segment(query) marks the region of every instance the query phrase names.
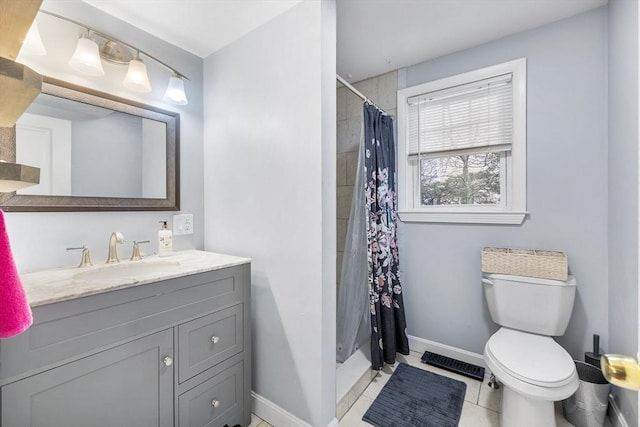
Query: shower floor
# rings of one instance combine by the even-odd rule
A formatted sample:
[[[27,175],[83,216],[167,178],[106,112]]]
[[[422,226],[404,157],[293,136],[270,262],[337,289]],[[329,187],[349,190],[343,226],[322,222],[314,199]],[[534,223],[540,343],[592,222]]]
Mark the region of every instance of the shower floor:
[[[377,373],[371,369],[370,356],[366,350],[360,348],[348,359],[343,363],[337,362],[336,380],[337,412],[338,418],[344,415],[349,408],[354,404],[370,383]],[[369,346],[364,346],[367,350]]]

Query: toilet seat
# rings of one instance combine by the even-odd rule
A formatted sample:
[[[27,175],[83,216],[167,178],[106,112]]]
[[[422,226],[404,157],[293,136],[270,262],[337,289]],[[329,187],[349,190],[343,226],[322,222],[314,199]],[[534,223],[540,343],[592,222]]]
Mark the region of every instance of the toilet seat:
[[[556,388],[576,381],[577,376],[574,362],[568,353],[550,337],[538,335],[510,329],[504,327],[489,338],[484,351],[500,369],[519,380],[535,386]]]
[[[491,337],[485,346],[484,357],[488,368],[504,386],[520,395],[540,401],[554,401],[566,399],[576,391],[579,385],[579,380],[575,366],[570,355],[551,338],[509,329],[503,327]]]

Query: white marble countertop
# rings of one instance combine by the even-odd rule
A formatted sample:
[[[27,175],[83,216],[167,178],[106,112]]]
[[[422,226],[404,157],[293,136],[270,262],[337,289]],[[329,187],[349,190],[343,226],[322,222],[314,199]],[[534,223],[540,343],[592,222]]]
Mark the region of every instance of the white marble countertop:
[[[120,289],[224,268],[249,263],[251,259],[216,253],[194,250],[174,252],[172,255],[163,257],[153,256],[146,257],[139,261],[122,261],[116,264],[104,264],[81,268],[64,268],[47,270],[20,275],[28,300],[31,307],[39,306]]]

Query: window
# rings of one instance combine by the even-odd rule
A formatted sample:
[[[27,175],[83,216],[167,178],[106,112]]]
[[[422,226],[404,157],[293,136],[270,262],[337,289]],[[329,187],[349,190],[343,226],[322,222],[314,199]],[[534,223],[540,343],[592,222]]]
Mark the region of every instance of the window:
[[[400,90],[398,94],[398,129],[399,215],[402,221],[522,224],[526,213],[526,60],[525,58]]]

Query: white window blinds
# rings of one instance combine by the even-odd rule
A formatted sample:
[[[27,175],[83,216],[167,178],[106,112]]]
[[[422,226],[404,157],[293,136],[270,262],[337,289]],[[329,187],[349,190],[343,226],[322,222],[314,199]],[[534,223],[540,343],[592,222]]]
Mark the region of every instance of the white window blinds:
[[[478,152],[510,151],[513,135],[513,99],[512,74],[508,73],[466,84],[424,94],[407,99],[408,107],[408,139],[407,152],[409,156],[431,157],[440,153],[452,151],[469,153]]]

